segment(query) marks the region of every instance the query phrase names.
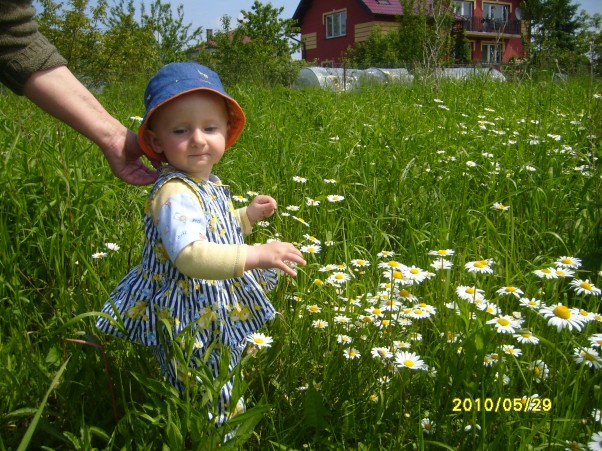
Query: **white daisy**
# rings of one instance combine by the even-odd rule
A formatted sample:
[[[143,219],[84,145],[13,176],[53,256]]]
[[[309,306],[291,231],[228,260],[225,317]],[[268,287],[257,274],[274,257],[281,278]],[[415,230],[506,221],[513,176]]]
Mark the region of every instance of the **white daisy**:
[[[539,383],[545,380],[549,377],[549,370],[548,366],[544,361],[540,360],[535,360],[529,364],[529,369],[531,372],[535,381],[535,382]]]
[[[550,268],[545,268],[532,271],[535,275],[541,278],[548,279],[556,279],[560,276],[556,273],[556,268],[552,267],[548,267]]]
[[[393,353],[387,348],[385,347],[373,347],[371,351],[371,355],[375,358],[383,360],[385,359],[389,359],[393,357]]]
[[[248,336],[246,340],[250,343],[259,348],[269,347],[272,345],[273,341],[272,337],[257,332],[252,334]]]
[[[580,268],[582,264],[581,259],[575,257],[565,256],[561,256],[557,261],[556,259],[555,265],[560,267],[576,269]]]
[[[395,353],[395,365],[399,368],[406,368],[414,370],[424,370],[426,365],[419,355],[412,352],[403,351]]]
[[[598,333],[590,336],[588,339],[591,345],[592,346],[597,347],[602,349],[602,333]]]
[[[440,250],[433,250],[429,251],[428,255],[436,256],[441,257],[445,257],[449,256],[454,255],[454,250],[448,249],[442,249]]]
[[[602,450],[602,431],[594,433],[593,433],[588,444],[588,446],[589,450],[594,451],[598,451]]]
[[[587,278],[587,280],[573,279],[570,284],[575,290],[577,294],[592,294],[598,296],[601,294],[601,290],[593,285]]]
[[[300,248],[300,251],[303,253],[316,254],[320,253],[321,249],[320,245],[311,244],[313,245],[305,245]]]
[[[456,294],[462,299],[469,302],[473,302],[478,299],[483,301],[484,297],[484,290],[479,289],[475,287],[463,286],[458,286],[456,289]]]
[[[335,203],[343,201],[345,199],[344,196],[340,195],[328,195],[327,198],[328,201],[332,203]]]
[[[502,349],[505,354],[511,355],[515,357],[520,357],[522,354],[522,350],[512,345],[504,345],[503,344]]]
[[[591,368],[595,368],[597,369],[602,368],[602,359],[599,354],[595,349],[591,348],[575,348],[573,356],[576,363],[581,364],[585,364]]]
[[[115,243],[114,243],[108,242],[110,243],[105,243],[105,245],[109,250],[114,251],[118,251],[120,248],[120,246]]]
[[[499,202],[495,202],[492,206],[491,208],[497,210],[504,211],[508,211],[510,208],[510,206],[507,206]]]
[[[516,330],[520,328],[522,321],[518,320],[512,316],[508,315],[501,315],[486,322],[486,324],[490,324],[495,326],[496,332],[500,333],[504,333],[515,334]]]
[[[519,303],[523,306],[532,309],[538,309],[545,306],[541,301],[535,298],[530,298],[524,297],[519,299]]]
[[[107,253],[105,252],[98,252],[93,254],[92,253],[92,258],[95,259],[101,259],[106,257],[107,255]]]
[[[537,344],[539,343],[539,339],[531,333],[531,331],[524,329],[526,330],[521,330],[517,333],[512,336],[520,343],[523,344]]]
[[[490,266],[494,263],[493,259],[484,259],[482,260],[472,261],[465,264],[465,268],[470,272],[482,273],[489,274],[493,274],[493,270]]]
[[[353,348],[347,348],[343,350],[344,357],[350,360],[357,359],[359,359],[361,356],[360,352],[357,349]]]
[[[341,344],[349,344],[353,341],[351,337],[347,335],[346,335],[341,334],[337,335],[337,342]]]
[[[539,312],[543,317],[548,319],[548,325],[556,327],[559,332],[564,328],[571,330],[575,329],[581,331],[583,324],[583,322],[578,313],[575,309],[571,309],[559,303],[558,304],[540,309]]]
[[[506,286],[497,290],[496,293],[500,295],[513,295],[520,299],[521,295],[525,293],[520,289],[516,287],[510,286]]]

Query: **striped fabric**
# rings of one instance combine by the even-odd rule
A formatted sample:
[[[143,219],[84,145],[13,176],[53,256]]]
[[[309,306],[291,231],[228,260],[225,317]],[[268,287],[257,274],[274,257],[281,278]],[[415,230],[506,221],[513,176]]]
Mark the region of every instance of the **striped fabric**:
[[[231,365],[237,364],[247,336],[260,329],[265,322],[274,316],[275,311],[265,294],[277,284],[277,274],[271,270],[254,270],[245,272],[242,277],[224,280],[204,280],[187,277],[174,266],[167,256],[148,207],[159,188],[173,178],[183,180],[193,189],[199,199],[199,206],[209,218],[206,235],[210,242],[230,244],[243,244],[243,237],[240,225],[234,215],[229,189],[215,178],[210,181],[196,181],[171,167],[162,171],[149,196],[144,219],[146,240],[141,264],[131,269],[117,286],[101,310],[113,319],[98,318],[97,326],[101,331],[144,345],[154,347],[164,372],[174,384],[178,385],[177,371],[168,363],[172,339],[184,332],[190,333],[194,342],[194,357],[201,358],[210,344],[217,340],[233,349]],[[118,325],[123,322],[123,329]]]

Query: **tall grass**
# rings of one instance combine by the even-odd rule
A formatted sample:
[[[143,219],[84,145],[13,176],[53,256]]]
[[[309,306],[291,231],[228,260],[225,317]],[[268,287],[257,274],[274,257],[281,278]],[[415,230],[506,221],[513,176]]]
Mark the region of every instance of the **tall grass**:
[[[600,296],[576,293],[568,279],[545,280],[532,271],[552,266],[561,255],[582,260],[574,276],[600,287],[602,263],[600,142],[602,119],[601,87],[592,81],[500,83],[474,81],[369,87],[346,93],[239,87],[230,89],[247,113],[248,126],[236,145],[214,169],[235,194],[249,198],[248,190],[270,194],[278,200],[279,210],[265,227],[257,227],[252,239],[257,242],[276,237],[306,245],[310,235],[321,242],[321,253],[306,255],[309,262],[296,279],[284,279],[271,297],[281,314],[264,331],[275,339],[272,348],[251,351],[241,368],[240,386],[251,410],[238,420],[238,438],[227,446],[249,449],[399,449],[403,447],[473,449],[568,447],[570,441],[585,444],[602,426],[591,414],[602,407],[600,360],[577,364],[574,350],[592,346],[588,338],[602,331]],[[224,433],[212,429],[206,416],[211,389],[194,386],[183,399],[161,379],[151,355],[139,346],[97,335],[93,318],[116,283],[139,258],[142,244],[142,209],[147,188],[127,186],[113,177],[98,150],[80,136],[37,111],[21,98],[0,97],[1,174],[4,188],[0,193],[0,387],[1,449],[14,448],[26,438],[31,447],[105,449],[135,446],[142,449],[216,447]],[[433,271],[434,277],[403,289],[418,299],[399,298],[407,309],[420,302],[436,309],[435,315],[419,320],[394,311],[382,311],[390,326],[365,311],[393,299],[398,291],[377,264],[394,262]],[[539,313],[521,306],[516,296],[496,294],[499,287],[518,287],[525,297],[599,313],[597,319],[583,324],[582,331],[555,328]],[[495,316],[458,297],[456,288],[475,285],[503,314],[520,316],[540,344],[523,344],[487,323]],[[124,122],[141,113],[142,88],[112,87],[101,99]],[[376,346],[399,352],[402,341],[428,365],[428,371],[394,367],[394,359],[377,359],[370,354]],[[429,250],[453,249],[451,270],[434,271]],[[328,283],[327,264],[339,265],[351,280],[340,285]],[[468,272],[464,264],[492,258],[492,275]],[[550,375],[538,382],[532,363],[541,359]],[[34,435],[24,435],[42,406]],[[514,345],[523,355],[504,354],[503,345]],[[370,266],[354,268],[353,259],[369,260]],[[62,370],[61,380],[50,393],[51,380]],[[104,245],[115,242],[122,248],[114,253]],[[341,202],[329,202],[327,195],[344,196]],[[396,252],[391,258],[377,257],[384,250]],[[341,334],[350,337],[351,344],[339,344]],[[504,211],[491,207],[497,202],[510,207]],[[107,258],[93,259],[91,254],[103,251]],[[362,357],[348,359],[351,347]],[[107,375],[103,351],[111,362]],[[527,397],[537,400],[526,411]],[[316,319],[329,324],[316,329]],[[309,206],[307,198],[321,203]]]

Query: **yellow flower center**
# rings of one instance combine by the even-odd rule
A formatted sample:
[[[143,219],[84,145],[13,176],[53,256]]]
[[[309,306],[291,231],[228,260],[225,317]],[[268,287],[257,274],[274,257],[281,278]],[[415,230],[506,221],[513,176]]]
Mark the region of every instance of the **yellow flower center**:
[[[542,269],[542,272],[547,274],[551,273],[551,270],[547,268],[543,268],[545,269]]]
[[[344,279],[345,278],[343,274],[336,274],[335,277],[335,279],[340,280]]]
[[[554,315],[560,318],[565,319],[569,319],[571,316],[570,310],[565,306],[560,305],[553,309],[553,311]]]
[[[540,376],[541,372],[540,368],[536,366],[532,368],[533,373],[537,376]]]
[[[499,319],[498,319],[497,323],[502,326],[507,326],[511,323],[510,322],[508,319],[504,318],[501,318]]]
[[[373,310],[373,314],[378,315],[382,314],[382,312],[380,308],[374,308]]]
[[[411,293],[408,291],[404,289],[402,289],[399,291],[399,295],[405,298],[409,298],[411,297]]]
[[[408,367],[413,367],[415,365],[414,361],[407,359],[403,361],[403,364]]]
[[[584,289],[590,291],[592,290],[593,285],[590,283],[586,281],[583,281],[579,286]]]
[[[581,309],[580,311],[580,315],[587,317],[590,314],[585,310]]]
[[[470,287],[465,290],[467,294],[473,294],[475,293],[475,289]]]
[[[400,264],[396,261],[389,261],[388,264],[388,266],[393,267],[398,267],[399,265]]]
[[[511,293],[516,291],[516,288],[514,287],[508,286],[510,287],[505,287],[505,289],[506,291]]]
[[[474,266],[478,268],[482,268],[486,266],[488,264],[487,260],[482,260],[474,263]]]
[[[420,309],[415,309],[414,312],[417,315],[422,315],[422,310]]]
[[[561,263],[569,265],[573,264],[573,260],[569,258],[563,258],[561,261]]]
[[[365,261],[363,260],[357,260],[357,262],[356,263],[361,266],[365,264]]]
[[[447,250],[438,250],[437,253],[439,255],[447,255]]]
[[[420,273],[420,271],[418,269],[414,268],[413,267],[410,271],[410,273],[414,274],[415,275]]]
[[[394,271],[392,273],[392,277],[395,279],[399,279],[397,280],[403,279],[403,275],[402,272],[398,271]]]
[[[323,285],[324,283],[321,279],[317,279],[313,282],[317,285]]]
[[[261,337],[255,337],[254,340],[255,343],[258,344],[264,344],[265,342],[265,340]]]

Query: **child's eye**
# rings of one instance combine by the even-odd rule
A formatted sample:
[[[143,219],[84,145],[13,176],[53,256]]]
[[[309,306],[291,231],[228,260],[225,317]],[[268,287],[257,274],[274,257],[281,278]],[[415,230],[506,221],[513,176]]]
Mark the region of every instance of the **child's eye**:
[[[176,128],[178,129],[174,129],[173,132],[175,134],[183,134],[187,132],[187,129],[183,128]]]
[[[208,126],[210,127],[205,127],[204,131],[210,133],[216,132],[217,128],[216,126]]]

